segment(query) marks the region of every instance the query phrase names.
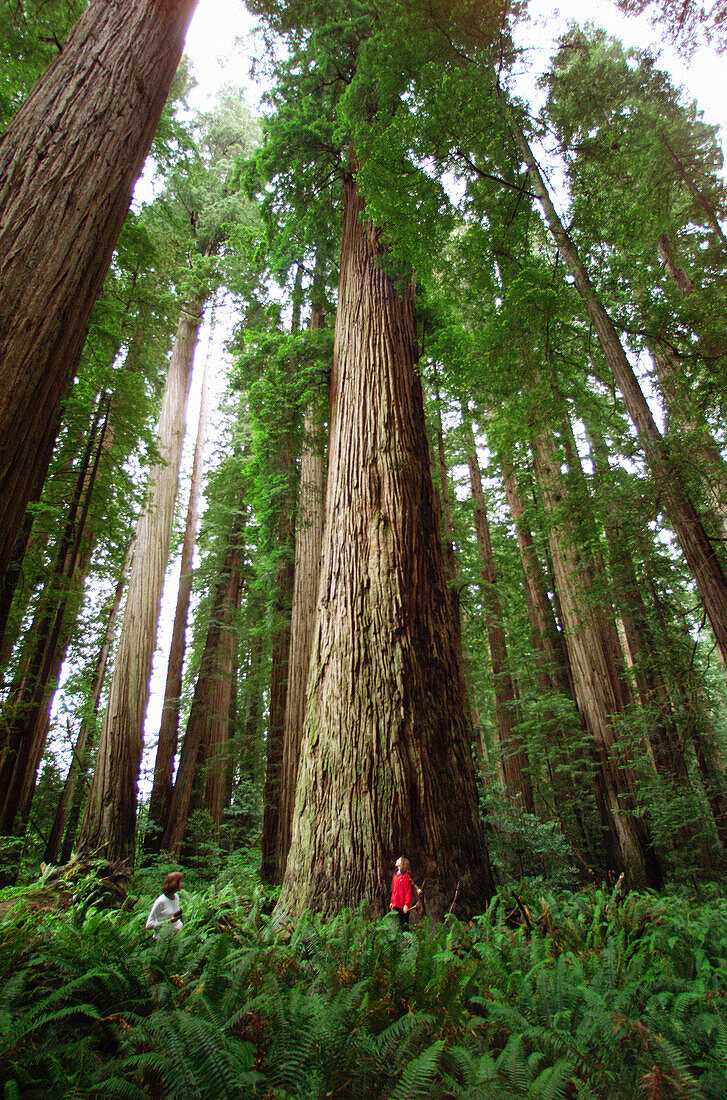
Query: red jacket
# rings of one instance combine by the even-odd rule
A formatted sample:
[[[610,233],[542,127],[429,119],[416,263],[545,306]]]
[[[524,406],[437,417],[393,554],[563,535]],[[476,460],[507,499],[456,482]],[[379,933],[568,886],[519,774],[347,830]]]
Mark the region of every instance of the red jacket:
[[[392,884],[391,905],[396,908],[411,907],[411,879],[409,873],[406,872],[398,874],[394,874]]]

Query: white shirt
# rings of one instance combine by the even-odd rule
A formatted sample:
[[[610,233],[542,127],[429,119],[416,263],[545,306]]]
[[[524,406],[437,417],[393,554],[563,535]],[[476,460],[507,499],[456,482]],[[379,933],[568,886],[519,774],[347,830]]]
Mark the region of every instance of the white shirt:
[[[165,926],[170,927],[175,931],[182,930],[182,920],[169,921],[171,917],[180,910],[179,894],[175,893],[171,898],[162,893],[154,902],[146,922],[146,929],[155,930]]]

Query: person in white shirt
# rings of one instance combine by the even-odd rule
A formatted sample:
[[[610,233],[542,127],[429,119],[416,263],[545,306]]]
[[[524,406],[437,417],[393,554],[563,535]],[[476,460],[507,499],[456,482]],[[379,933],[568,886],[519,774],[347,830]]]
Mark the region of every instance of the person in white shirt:
[[[183,881],[183,872],[171,872],[166,877],[163,884],[163,892],[154,902],[146,922],[146,929],[154,931],[154,938],[156,938],[158,929],[170,925],[175,932],[182,929],[182,915],[178,893]]]

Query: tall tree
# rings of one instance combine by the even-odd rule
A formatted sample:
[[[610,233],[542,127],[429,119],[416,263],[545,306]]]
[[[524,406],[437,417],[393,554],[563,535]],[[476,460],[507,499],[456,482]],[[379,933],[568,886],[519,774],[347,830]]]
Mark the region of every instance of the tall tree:
[[[147,829],[144,842],[147,849],[158,850],[173,790],[173,769],[177,748],[183,672],[189,609],[193,583],[193,554],[195,545],[202,475],[202,463],[207,422],[207,374],[210,346],[202,380],[197,432],[190,483],[187,513],[180,562],[180,574],[167,670],[162,713],[158,737],[153,780],[147,815]],[[210,330],[214,332],[214,308],[210,321]]]
[[[236,666],[236,641],[235,618],[239,601],[243,560],[242,539],[245,518],[243,500],[241,496],[224,537],[223,553],[213,584],[211,607],[198,674],[162,840],[162,848],[178,856],[187,829],[195,788],[198,793],[197,802],[208,809],[215,831],[219,832],[224,806],[223,792],[226,788],[224,770],[227,763],[225,751],[229,738],[229,716]]]
[[[534,796],[526,746],[518,729],[519,722],[517,685],[513,677],[508,652],[504,611],[497,587],[497,574],[490,533],[490,528],[475,437],[466,401],[462,406],[464,442],[469,471],[470,485],[474,507],[474,519],[481,564],[481,577],[491,665],[500,759],[499,763],[503,786],[508,796],[524,811],[532,813],[534,809]]]
[[[362,895],[379,909],[387,892],[389,867],[398,850],[411,852],[427,881],[431,911],[442,916],[460,886],[459,902],[471,910],[482,906],[492,891],[492,878],[477,809],[475,779],[462,676],[448,612],[447,586],[434,504],[420,380],[417,376],[413,292],[398,287],[380,264],[385,255],[380,232],[367,218],[355,177],[355,162],[344,178],[344,214],[332,386],[330,445],[321,580],[307,713],[298,779],[293,836],[279,906],[285,912],[311,907],[326,910],[357,904]]]
[[[151,145],[180,56],[196,0],[139,0],[123,5],[94,0],[76,24],[66,44],[16,114],[0,141],[0,275],[3,285],[0,318],[0,578],[5,575],[33,488],[45,476],[60,402],[79,361],[91,309],[98,296],[130,201],[132,188]]]
[[[106,712],[98,746],[95,769],[79,840],[85,851],[105,850],[110,859],[133,858],[136,829],[137,784],[143,744],[143,733],[163,581],[169,555],[185,423],[185,414],[195,349],[202,318],[203,301],[199,297],[186,303],[180,318],[159,418],[158,441],[159,460],[150,473],[149,496],[137,525],[134,550],[121,635],[116,656]]]
[[[276,853],[277,874],[282,882],[290,845],[299,759],[305,716],[306,695],[315,620],[323,530],[325,467],[322,412],[320,396],[315,395],[304,411],[296,534],[294,590],[293,588],[284,737],[280,792],[280,815]],[[314,279],[310,326],[311,333],[324,329],[325,319],[322,306],[320,281]]]

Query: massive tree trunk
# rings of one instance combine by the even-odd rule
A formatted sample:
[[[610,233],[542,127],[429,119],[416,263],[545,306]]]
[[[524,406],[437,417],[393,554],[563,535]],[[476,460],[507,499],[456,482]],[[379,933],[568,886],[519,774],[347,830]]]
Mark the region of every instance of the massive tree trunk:
[[[470,484],[474,505],[474,521],[481,566],[481,581],[491,665],[499,755],[499,765],[502,784],[508,797],[517,807],[529,813],[534,812],[534,798],[527,749],[517,728],[519,720],[517,686],[510,670],[503,607],[497,587],[497,576],[491,540],[489,522],[474,434],[466,404],[463,403],[463,433],[469,471]]]
[[[309,908],[329,912],[367,900],[376,913],[386,909],[393,862],[402,851],[411,858],[415,875],[426,879],[430,913],[441,917],[457,896],[461,911],[482,909],[494,887],[478,809],[471,736],[467,721],[461,665],[457,659],[431,477],[421,383],[417,373],[413,293],[401,291],[386,271],[381,233],[367,220],[354,178],[345,177],[339,296],[334,347],[330,441],[320,588],[291,845],[278,911],[292,913]]]
[[[46,473],[61,397],[79,362],[91,309],[99,294],[129,205],[132,189],[150,147],[179,59],[196,0],[131,0],[127,3],[92,0],[62,49],[0,139],[0,391],[0,579],[4,578],[33,488]]]
[[[182,310],[166,382],[158,427],[158,446],[161,461],[150,472],[148,498],[137,525],[133,559],[122,628],[98,750],[94,774],[81,831],[80,846],[90,852],[103,849],[110,860],[133,858],[136,827],[137,788],[152,661],[156,643],[157,622],[165,571],[168,562],[184,432],[186,405],[203,305],[202,299],[192,301]]]
[[[224,809],[220,794],[225,788],[224,776],[225,750],[229,734],[229,720],[237,638],[234,621],[239,602],[242,557],[241,542],[243,518],[241,509],[230,533],[230,541],[216,582],[209,623],[168,814],[162,839],[162,848],[178,857],[186,829],[195,782],[199,784],[205,767],[205,804],[218,831]]]
[[[276,859],[278,881],[283,880],[290,845],[298,768],[305,716],[306,691],[312,646],[319,578],[323,525],[323,502],[325,471],[323,436],[323,423],[320,406],[308,406],[304,416],[295,557],[295,573],[293,594],[282,766],[280,788],[280,813]],[[311,330],[324,328],[324,315],[314,300],[310,321]]]
[[[54,865],[59,859],[59,849],[63,843],[60,859],[61,864],[69,861],[74,842],[82,805],[82,786],[88,771],[93,740],[109,654],[113,640],[131,560],[133,541],[126,554],[121,573],[113,596],[103,639],[95,664],[91,685],[89,703],[90,714],[86,713],[82,719],[72,756],[72,760],[50,832],[47,838],[44,861]]]
[[[207,415],[207,363],[205,363],[201,392],[200,406],[185,527],[181,553],[180,574],[165,686],[164,699],[158,738],[152,789],[149,802],[146,834],[144,840],[145,847],[151,851],[158,851],[173,789],[173,767],[177,751],[179,720],[188,615],[193,583],[193,554],[196,541],[196,532],[202,476],[202,460],[205,442]],[[209,327],[213,330],[213,318]]]
[[[559,218],[532,151],[511,109],[505,106],[512,134],[527,166],[532,188],[543,209],[548,228],[564,262],[574,276],[575,284],[596,333],[602,352],[620,390],[663,501],[666,514],[678,538],[688,565],[694,577],[723,659],[727,662],[727,578],[700,517],[686,490],[682,472],[670,453],[655,423],[650,409],[609,315],[592,284],[575,244]]]

